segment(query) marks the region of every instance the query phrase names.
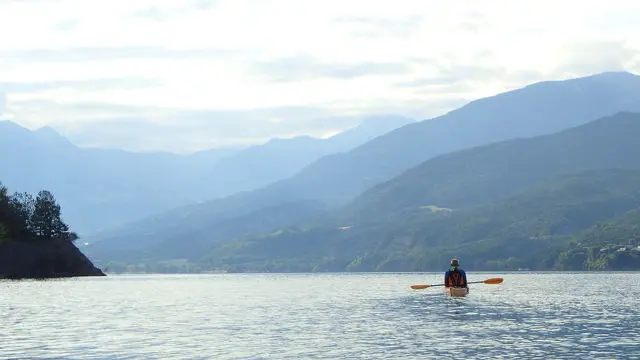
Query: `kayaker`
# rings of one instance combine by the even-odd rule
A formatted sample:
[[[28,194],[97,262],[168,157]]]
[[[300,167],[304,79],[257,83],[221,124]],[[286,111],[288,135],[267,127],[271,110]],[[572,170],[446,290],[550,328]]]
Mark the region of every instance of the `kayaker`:
[[[447,287],[464,288],[468,289],[468,285],[465,271],[459,267],[459,261],[457,258],[453,258],[450,263],[450,268],[446,271],[444,281],[445,286]]]

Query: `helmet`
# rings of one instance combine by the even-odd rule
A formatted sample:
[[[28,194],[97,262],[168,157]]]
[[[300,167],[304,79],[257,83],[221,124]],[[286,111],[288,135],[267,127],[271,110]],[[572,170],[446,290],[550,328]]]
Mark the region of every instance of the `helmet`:
[[[457,258],[453,258],[450,263],[451,266],[459,266],[459,260]]]

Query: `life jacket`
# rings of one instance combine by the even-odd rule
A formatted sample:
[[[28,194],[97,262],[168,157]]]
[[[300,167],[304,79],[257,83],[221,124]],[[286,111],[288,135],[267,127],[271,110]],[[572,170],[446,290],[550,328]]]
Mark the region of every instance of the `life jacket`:
[[[449,272],[448,281],[446,285],[448,287],[462,287],[466,285],[464,279],[462,275],[463,274],[459,272],[457,268],[453,269],[455,270]]]

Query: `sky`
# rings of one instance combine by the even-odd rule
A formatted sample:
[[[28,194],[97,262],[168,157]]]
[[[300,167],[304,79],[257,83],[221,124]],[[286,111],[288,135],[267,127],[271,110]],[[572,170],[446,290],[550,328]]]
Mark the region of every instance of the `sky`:
[[[470,101],[545,80],[558,80],[608,71],[640,71],[640,1],[546,1],[454,1],[408,0],[381,1],[341,0],[120,0],[100,1],[78,0],[0,0],[0,116],[32,129],[49,125],[80,146],[120,148],[135,151],[168,151],[182,153],[218,147],[243,146],[265,142],[268,138],[304,135],[323,137],[351,128],[370,115],[397,114],[421,120],[441,115]]]

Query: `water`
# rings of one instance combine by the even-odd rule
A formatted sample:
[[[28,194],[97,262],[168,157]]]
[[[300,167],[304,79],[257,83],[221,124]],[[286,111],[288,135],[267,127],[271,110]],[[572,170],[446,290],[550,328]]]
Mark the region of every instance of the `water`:
[[[465,298],[446,298],[440,288],[412,291],[408,285],[441,282],[442,274],[228,274],[202,275],[130,275],[45,281],[0,281],[0,359],[61,359],[434,359],[453,358],[512,359],[561,359],[565,358],[640,359],[640,273],[538,274],[470,273],[469,281],[501,276],[506,280],[502,285],[471,284],[471,294]]]

